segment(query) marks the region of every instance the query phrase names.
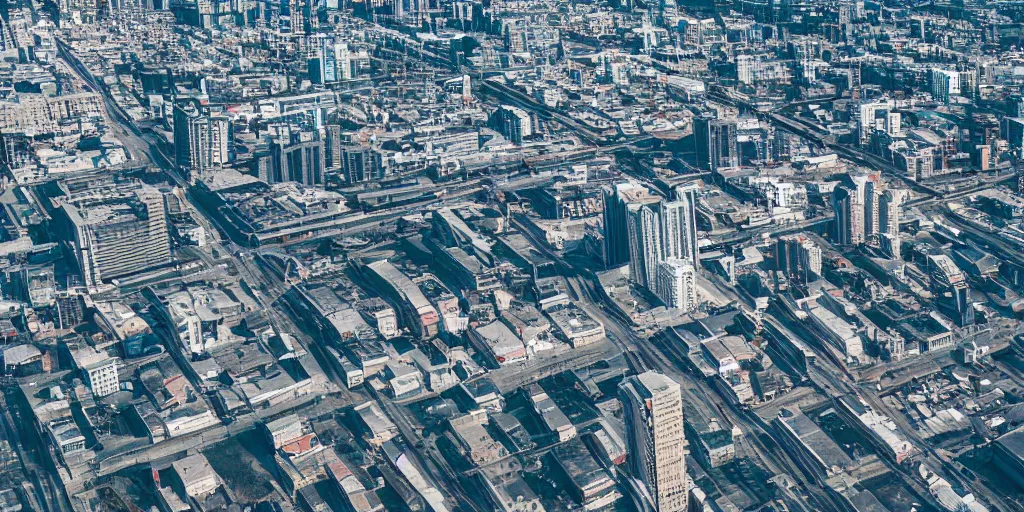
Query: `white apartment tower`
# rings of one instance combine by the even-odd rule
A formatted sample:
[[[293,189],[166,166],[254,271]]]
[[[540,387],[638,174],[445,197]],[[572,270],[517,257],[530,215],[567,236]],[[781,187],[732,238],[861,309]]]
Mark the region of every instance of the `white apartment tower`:
[[[675,200],[664,204],[662,210],[662,227],[663,255],[664,259],[675,258],[681,259],[687,262],[695,268],[699,263],[698,238],[696,224],[696,194],[699,187],[694,183],[675,188]]]
[[[893,237],[898,237],[899,233],[899,226],[901,209],[908,195],[907,189],[891,188],[884,191],[880,199],[880,216],[879,220],[880,224],[879,228],[882,234],[887,234]]]
[[[660,373],[649,371],[642,374],[629,377],[620,384],[620,398],[623,404],[627,441],[627,450],[631,474],[646,488],[646,495],[639,498],[648,502],[637,508],[643,510],[656,510],[660,512],[681,512],[687,510],[687,482],[685,456],[685,440],[683,430],[683,407],[680,386],[674,380]]]
[[[667,307],[687,312],[695,310],[698,305],[695,278],[695,269],[691,264],[684,260],[676,258],[669,258],[659,264],[658,269],[657,295]]]

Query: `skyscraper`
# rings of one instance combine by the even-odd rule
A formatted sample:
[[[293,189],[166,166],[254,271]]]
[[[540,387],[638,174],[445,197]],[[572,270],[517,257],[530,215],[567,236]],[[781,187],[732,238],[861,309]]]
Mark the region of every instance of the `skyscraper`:
[[[831,201],[834,214],[834,242],[838,245],[856,245],[863,242],[863,205],[856,201],[856,191],[851,186],[843,184],[836,187],[832,193]]]
[[[945,103],[949,103],[952,96],[957,96],[961,94],[960,81],[960,76],[959,72],[942,69],[932,69],[930,76],[932,97],[937,101]]]
[[[962,270],[956,266],[952,259],[944,254],[928,255],[928,265],[930,270],[931,284],[932,291],[937,294],[936,299],[939,307],[960,326],[972,325],[975,321],[973,304],[967,279]]]
[[[662,512],[686,511],[687,505],[687,481],[685,466],[685,441],[683,431],[683,407],[680,385],[663,374],[649,371],[642,374],[629,377],[620,384],[619,393],[623,406],[627,440],[627,450],[631,474],[646,488],[647,494],[639,498],[649,502],[637,508]]]
[[[738,143],[737,123],[733,120],[724,120],[703,116],[694,119],[693,124],[694,140],[697,166],[702,169],[714,171],[722,167],[735,167],[740,165]]]
[[[507,105],[502,105],[492,113],[488,121],[489,126],[499,132],[509,141],[517,145],[522,144],[523,140],[533,135],[535,132],[531,115],[526,111],[518,107]]]
[[[864,205],[865,211],[864,215],[865,241],[872,240],[875,236],[879,234],[880,218],[880,200],[883,192],[881,185],[880,177],[876,174],[868,175],[864,188]]]
[[[835,242],[840,245],[858,245],[865,242],[867,236],[873,234],[869,228],[870,216],[874,216],[874,199],[869,200],[869,196],[873,196],[873,191],[877,186],[877,175],[859,174],[848,175],[844,183],[836,187],[832,194],[832,205],[835,216]]]
[[[647,189],[635,183],[625,182],[603,187],[604,252],[606,267],[611,268],[629,262],[630,258],[629,234],[627,226],[626,204],[651,196]]]
[[[803,282],[810,282],[816,280],[822,273],[822,249],[804,235],[787,235],[779,238],[776,243],[775,254],[776,269],[785,272],[788,277]]]
[[[630,255],[630,279],[636,283],[652,292],[656,292],[657,266],[661,260],[662,248],[660,213],[660,202],[658,198],[651,197],[642,202],[629,203],[626,207],[627,225]]]
[[[897,238],[899,234],[899,228],[900,216],[903,204],[908,196],[908,192],[906,189],[892,188],[885,190],[880,199],[880,207],[879,228],[880,232]]]
[[[202,105],[195,99],[189,99],[175,104],[173,117],[174,125],[175,160],[177,165],[194,176],[199,175],[208,170],[225,165],[233,159],[233,137],[231,119],[224,115],[211,114],[208,106]]]
[[[699,263],[699,254],[696,221],[696,206],[698,186],[695,182],[675,188],[675,200],[662,205],[662,221],[663,259],[676,258],[684,260],[696,269]]]

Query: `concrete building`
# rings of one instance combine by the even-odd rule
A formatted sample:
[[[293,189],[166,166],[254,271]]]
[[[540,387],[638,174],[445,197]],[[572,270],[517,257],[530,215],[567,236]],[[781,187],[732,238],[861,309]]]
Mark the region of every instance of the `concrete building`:
[[[855,187],[845,184],[836,187],[832,194],[832,206],[834,213],[834,242],[838,245],[857,245],[864,242],[864,203],[858,200],[858,195]]]
[[[615,482],[607,470],[600,466],[580,439],[575,439],[554,447],[551,453],[554,462],[553,466],[561,471],[569,483],[568,491],[574,500],[581,504],[584,510],[600,510],[609,507],[622,496],[617,490]]]
[[[490,115],[488,122],[489,126],[503,135],[506,139],[515,144],[521,145],[524,139],[530,137],[535,133],[533,120],[529,112],[518,107],[507,105],[502,105]]]
[[[795,279],[804,283],[813,281],[822,275],[822,252],[820,247],[805,236],[799,235],[787,235],[781,237],[776,241],[775,250],[775,259],[776,269],[783,272],[791,279]]]
[[[693,266],[683,260],[675,258],[670,258],[658,264],[657,295],[666,306],[686,312],[695,310],[699,304],[696,291],[696,273]]]
[[[697,194],[699,187],[695,182],[674,188],[675,200],[670,202],[663,203],[661,214],[663,259],[677,258],[687,262],[696,269],[699,265],[699,254],[696,218],[696,210]]]
[[[339,147],[340,167],[342,180],[347,184],[351,184],[375,181],[383,178],[383,168],[380,154],[371,147],[355,145],[347,145]]]
[[[539,385],[533,384],[529,392],[531,401],[536,412],[541,418],[548,429],[557,436],[559,442],[564,442],[577,437],[577,431],[575,427],[564,413],[549,396]]]
[[[882,194],[880,200],[879,215],[879,230],[881,234],[887,234],[898,239],[900,218],[903,205],[910,193],[905,189],[895,188],[888,188]]]
[[[295,182],[310,186],[322,186],[324,182],[324,173],[326,165],[325,141],[315,136],[305,137],[294,135],[290,138],[279,138],[270,142],[268,150],[259,156],[257,161],[259,178],[269,183]]]
[[[630,182],[625,182],[603,187],[604,255],[606,267],[612,268],[630,261],[630,252],[627,207],[630,203],[638,202],[650,196],[649,190],[638,184]]]
[[[192,97],[174,104],[173,110],[175,162],[180,168],[188,170],[192,175],[200,175],[206,171],[229,163],[233,158],[233,134],[231,120],[223,115],[213,115],[208,107]]]
[[[951,97],[960,95],[961,91],[960,82],[960,76],[959,72],[942,69],[932,69],[930,73],[931,90],[932,96],[936,101],[944,103],[950,103]]]
[[[740,165],[737,124],[735,120],[725,120],[702,116],[693,119],[693,128],[697,167],[701,169],[715,171],[721,168],[736,167]]]
[[[172,262],[163,194],[154,188],[141,185],[109,195],[82,194],[71,197],[62,207],[72,229],[74,254],[87,286],[95,286],[113,279],[139,273],[152,268],[168,264]]]
[[[185,495],[197,501],[215,492],[220,485],[220,479],[217,474],[203,454],[199,453],[174,462],[171,466],[175,477],[182,486]]]
[[[74,350],[72,354],[76,366],[81,372],[83,378],[95,397],[99,398],[116,393],[119,389],[119,381],[116,360],[104,352],[91,347]]]
[[[630,470],[633,476],[644,485],[650,502],[638,507],[642,510],[657,510],[661,512],[687,511],[687,479],[685,465],[685,447],[682,397],[679,384],[663,374],[649,371],[626,379],[620,385],[619,392],[624,411]]]
[[[630,256],[630,279],[639,285],[654,292],[657,276],[657,266],[662,257],[662,233],[660,217],[660,199],[654,198],[647,198],[643,203],[637,202],[628,204],[626,208],[628,237]]]
[[[415,283],[386,259],[365,265],[367,278],[375,284],[381,286],[382,295],[394,304],[404,325],[414,333],[424,338],[429,338],[435,336],[439,330],[440,317],[438,312]]]

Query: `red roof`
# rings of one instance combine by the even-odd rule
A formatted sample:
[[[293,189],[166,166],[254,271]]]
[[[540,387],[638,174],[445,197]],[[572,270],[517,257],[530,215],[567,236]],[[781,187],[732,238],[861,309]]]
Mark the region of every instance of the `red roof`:
[[[298,455],[309,451],[313,448],[313,444],[316,438],[315,433],[310,433],[290,441],[281,447],[281,450],[285,453],[291,455]]]

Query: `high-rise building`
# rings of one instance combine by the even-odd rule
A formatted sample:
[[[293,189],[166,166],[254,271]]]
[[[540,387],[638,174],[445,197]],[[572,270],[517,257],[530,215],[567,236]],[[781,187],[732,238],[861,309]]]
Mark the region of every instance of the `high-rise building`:
[[[941,69],[932,69],[930,75],[932,96],[937,101],[945,103],[949,103],[952,96],[957,96],[961,94],[960,81],[960,73],[953,71]]]
[[[874,101],[865,102],[858,105],[858,117],[860,140],[862,145],[867,143],[870,139],[873,132],[878,126],[876,120],[879,112],[888,112],[894,107],[895,103],[891,100]],[[889,121],[887,115],[887,122]]]
[[[872,174],[867,176],[864,184],[864,206],[865,210],[864,215],[865,241],[871,240],[879,233],[880,217],[880,202],[883,191],[881,187],[881,182],[878,174]]]
[[[755,57],[748,55],[738,55],[736,58],[737,72],[738,82],[745,84],[752,84],[754,80],[753,78],[754,74]]]
[[[657,265],[662,259],[662,244],[660,214],[660,199],[652,197],[642,202],[629,203],[626,207],[627,225],[630,255],[630,280],[651,291],[655,291],[657,276]]]
[[[862,204],[856,201],[856,191],[854,187],[844,184],[836,187],[832,193],[831,201],[834,214],[834,242],[838,245],[856,245],[863,242],[863,217],[864,209]]]
[[[902,207],[908,195],[908,190],[899,188],[889,188],[884,191],[880,199],[879,216],[879,228],[880,232],[898,238],[900,229],[899,226]]]
[[[202,113],[202,107],[198,101],[192,98],[174,103],[173,111],[173,126],[175,153],[175,163],[179,168],[190,169],[192,162],[191,151],[193,147],[191,136],[194,130],[192,125],[201,121]]]
[[[513,18],[502,21],[502,32],[506,49],[508,52],[524,52],[527,48],[528,33],[527,22],[526,18]]]
[[[702,116],[694,119],[693,124],[694,140],[697,166],[702,169],[714,171],[720,168],[735,167],[740,165],[737,124],[735,120],[724,120]]]
[[[971,325],[975,322],[973,304],[971,300],[969,287],[966,277],[949,256],[940,254],[927,256],[930,273],[932,291],[937,294],[939,308],[947,312],[959,326]]]
[[[515,144],[522,144],[523,140],[533,135],[534,132],[533,121],[529,113],[521,108],[508,105],[502,105],[490,115],[488,123],[491,127],[503,135],[506,139]]]
[[[324,141],[317,139],[284,144],[279,142],[271,142],[266,176],[260,177],[269,183],[295,182],[310,186],[323,184],[324,174]]]
[[[322,129],[322,137],[325,142],[325,171],[336,171],[342,169],[342,157],[343,159],[342,148],[345,143],[342,138],[342,127],[338,124],[326,124]]]
[[[699,255],[696,220],[696,207],[698,186],[695,182],[675,188],[675,201],[663,203],[661,215],[663,251],[663,259],[676,258],[681,259],[687,262],[696,269],[699,263]]]
[[[341,146],[341,176],[346,184],[351,184],[375,180],[383,178],[383,171],[381,154],[369,147],[356,145]]]
[[[627,440],[628,459],[631,473],[647,490],[637,498],[646,502],[636,507],[641,510],[656,510],[660,512],[681,512],[687,510],[687,485],[682,395],[679,384],[663,374],[649,371],[626,379],[620,385],[619,392],[623,407]]]
[[[71,228],[76,259],[87,286],[95,286],[113,279],[137,274],[148,269],[168,264],[172,262],[163,194],[151,186],[139,185],[132,189],[115,194],[98,196],[93,194],[70,198],[62,206]]]
[[[603,187],[604,258],[606,267],[610,268],[618,266],[630,261],[629,232],[627,226],[627,218],[626,207],[628,203],[637,201],[651,196],[647,189],[635,183],[625,182]]]
[[[257,176],[269,184],[285,182],[295,182],[310,186],[323,185],[328,153],[325,139],[330,132],[326,129],[322,130],[311,129],[308,125],[283,123],[270,126],[266,135],[265,146],[259,151],[254,159]]]
[[[211,114],[208,107],[192,98],[175,104],[173,120],[174,124],[175,161],[179,168],[188,170],[191,175],[198,176],[208,170],[225,165],[232,161],[234,156],[232,122],[226,115]]]
[[[1024,147],[1024,118],[1018,117],[1006,117],[1001,120],[1001,137],[1009,142],[1010,148],[1015,149]]]
[[[835,216],[834,226],[835,242],[840,245],[858,245],[864,243],[870,238],[877,234],[879,222],[879,200],[881,188],[880,177],[876,174],[857,173],[848,175],[842,184],[837,186],[832,193],[832,205]]]
[[[781,237],[776,241],[775,254],[776,269],[785,272],[788,277],[805,283],[815,281],[822,273],[822,249],[804,235],[790,235]]]
[[[689,262],[676,258],[669,258],[664,261],[660,262],[658,268],[657,295],[666,307],[688,312],[696,309],[698,305],[695,277],[695,269]]]

